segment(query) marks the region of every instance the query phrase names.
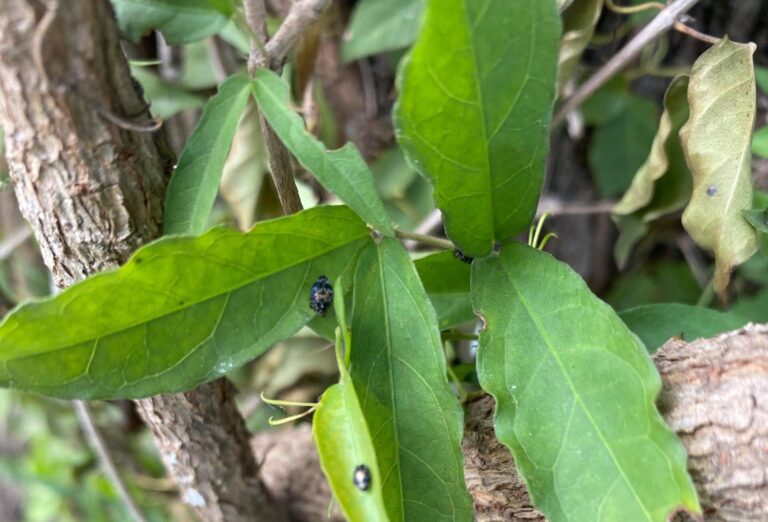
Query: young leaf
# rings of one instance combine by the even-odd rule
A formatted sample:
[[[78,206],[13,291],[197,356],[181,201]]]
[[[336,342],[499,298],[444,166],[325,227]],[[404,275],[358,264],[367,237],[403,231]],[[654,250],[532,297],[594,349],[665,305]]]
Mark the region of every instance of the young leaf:
[[[607,305],[595,297],[576,273],[547,254],[516,243],[502,248],[499,255],[473,261],[472,272],[472,301],[484,319],[486,328],[481,332],[477,368],[480,385],[496,398],[495,431],[499,440],[511,448],[519,471],[524,477],[535,505],[553,522],[571,520],[665,521],[676,508],[699,511],[696,493],[687,474],[685,449],[664,423],[654,404],[662,382],[643,346]]]
[[[752,58],[755,48],[754,44],[737,44],[725,38],[699,57],[693,67],[688,94],[690,117],[680,133],[688,164],[693,176],[693,190],[691,199],[683,214],[683,226],[701,247],[714,252],[715,259],[714,289],[722,297],[727,287],[732,269],[747,260],[756,250],[755,231],[741,215],[741,211],[750,208],[752,203],[751,164],[751,135],[755,114],[755,82]]]
[[[122,33],[129,39],[136,42],[145,34],[154,29],[160,30],[169,44],[183,44],[193,42],[215,34],[226,25],[233,10],[230,0],[112,0],[119,26]]]
[[[343,299],[333,301],[339,318],[339,327],[336,331],[336,352],[341,380],[323,393],[313,419],[313,429],[321,466],[329,482],[334,495],[348,520],[388,521],[382,494],[382,482],[373,442],[356,393],[344,361],[340,347],[341,337],[345,338],[345,347],[347,351],[351,349],[343,312]],[[337,283],[334,290],[342,290]]]
[[[640,306],[618,313],[621,319],[643,342],[650,353],[654,352],[672,337],[680,336],[686,341],[692,341],[698,338],[706,338],[714,336],[720,333],[738,329],[745,325],[747,321],[732,314],[701,307],[675,303],[665,303]]]
[[[356,4],[347,30],[343,39],[341,53],[344,61],[349,62],[367,56],[400,49],[410,46],[417,37],[424,0],[362,0]]]
[[[140,249],[118,270],[97,275],[75,285],[55,297],[23,305],[0,322],[0,385],[62,398],[103,398],[138,397],[183,391],[220,376],[259,355],[276,342],[294,334],[315,315],[308,305],[311,286],[321,274],[333,279],[352,267],[358,251],[370,238],[368,228],[346,207],[322,206],[273,221],[262,222],[245,234],[220,226],[199,237],[167,237]]]
[[[558,77],[557,81],[558,91],[562,89],[573,76],[580,58],[592,38],[599,18],[603,8],[603,0],[579,0],[568,7],[563,13],[563,33],[560,43],[558,63]]]
[[[543,179],[550,117],[555,91],[560,25],[557,2],[553,0],[430,0],[420,36],[410,55],[401,68],[398,80],[400,95],[395,111],[395,122],[398,140],[415,168],[434,182],[437,206],[442,210],[447,234],[469,257],[489,254],[494,242],[504,242],[528,228],[535,212]]]
[[[382,484],[372,440],[367,426],[353,385],[348,376],[342,375],[341,381],[327,389],[323,394],[314,416],[313,431],[316,441],[321,466],[329,482],[334,495],[348,520],[383,521],[388,520],[382,496]],[[370,488],[364,491],[356,487],[353,481],[355,470],[359,465],[366,465],[370,474]]]
[[[249,92],[249,81],[245,75],[237,75],[229,78],[222,84],[217,94],[208,101],[201,117],[182,153],[167,190],[164,216],[164,234],[201,234],[205,229],[215,200],[222,171],[239,121],[245,108]]]
[[[443,330],[460,324],[475,319],[469,295],[470,289],[470,265],[456,259],[452,252],[441,252],[418,259],[414,263],[422,283],[437,314],[439,328]]]
[[[253,92],[260,109],[281,140],[302,165],[313,174],[324,187],[335,194],[364,220],[383,233],[391,235],[393,231],[382,202],[376,191],[371,172],[356,147],[350,143],[335,151],[327,151],[323,144],[308,132],[301,117],[290,108],[290,97],[288,84],[270,70],[258,69],[254,75]]]
[[[185,90],[166,82],[144,67],[131,66],[131,74],[141,85],[146,99],[150,102],[150,108],[153,116],[165,119],[185,109],[202,107],[205,101],[202,97],[190,93]]]
[[[460,408],[448,385],[444,357],[435,315],[408,254],[397,241],[385,237],[380,244],[371,245],[362,252],[355,273],[351,329],[355,336],[350,370],[376,450],[383,479],[382,489],[388,516],[392,520],[468,521],[472,519],[472,501],[465,487],[461,448],[462,417]]]

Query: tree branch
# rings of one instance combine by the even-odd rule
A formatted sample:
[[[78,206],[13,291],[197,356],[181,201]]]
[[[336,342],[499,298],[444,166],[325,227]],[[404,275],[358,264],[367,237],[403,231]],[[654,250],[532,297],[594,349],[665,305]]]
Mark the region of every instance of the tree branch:
[[[9,171],[22,214],[31,226],[58,287],[65,287],[92,274],[119,266],[140,245],[156,238],[161,232],[164,194],[174,161],[163,132],[143,133],[115,124],[101,116],[99,106],[126,120],[147,121],[149,110],[136,88],[123,53],[109,0],[48,1],[20,0],[0,3],[0,123],[5,130]],[[152,431],[161,455],[182,492],[182,496],[205,521],[283,521],[284,515],[261,484],[243,420],[235,406],[233,387],[225,380],[217,380],[186,393],[144,399],[136,402]]]
[[[580,86],[576,92],[560,107],[553,118],[552,124],[553,128],[563,122],[568,114],[579,106],[590,96],[616,74],[624,68],[639,54],[643,47],[657,38],[672,27],[681,15],[685,13],[699,1],[697,0],[677,0],[662,11],[647,25],[624,47],[590,78]]]

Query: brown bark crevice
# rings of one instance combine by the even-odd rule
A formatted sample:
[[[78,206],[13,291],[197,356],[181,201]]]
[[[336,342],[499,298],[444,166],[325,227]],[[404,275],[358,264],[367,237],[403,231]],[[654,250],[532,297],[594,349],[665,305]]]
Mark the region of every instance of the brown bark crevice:
[[[130,75],[128,64],[122,51],[111,5],[107,0],[19,0],[0,3],[0,125],[4,127],[6,154],[11,178],[23,217],[31,224],[44,259],[58,287],[64,288],[96,272],[117,267],[139,246],[161,235],[165,191],[174,160],[163,132],[138,132],[136,128],[150,121],[148,107]],[[280,521],[285,519],[261,482],[242,418],[235,405],[233,387],[222,379],[184,393],[138,400],[139,409],[152,431],[165,463],[181,488],[183,498],[194,507],[199,516],[206,521]]]

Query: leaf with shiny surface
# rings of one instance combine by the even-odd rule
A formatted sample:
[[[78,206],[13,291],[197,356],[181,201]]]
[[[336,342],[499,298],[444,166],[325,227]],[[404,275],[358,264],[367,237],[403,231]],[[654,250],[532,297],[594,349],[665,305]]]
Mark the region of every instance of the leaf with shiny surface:
[[[385,237],[380,244],[367,247],[362,251],[355,273],[351,330],[355,339],[351,357],[350,372],[374,443],[384,482],[382,488],[388,515],[391,520],[468,521],[472,519],[472,500],[466,490],[460,445],[463,427],[461,410],[449,387],[446,376],[446,365],[435,315],[408,254],[397,241]]]
[[[7,316],[0,326],[0,385],[65,398],[131,398],[183,391],[220,376],[259,355],[275,343],[295,333],[314,316],[308,305],[310,288],[320,274],[334,279],[351,268],[362,245],[370,241],[369,230],[348,208],[323,206],[273,221],[262,222],[245,234],[220,226],[199,237],[168,237],[141,248],[121,269],[97,275],[75,285],[55,297],[23,305]]]
[[[166,198],[164,217],[164,234],[200,234],[206,229],[210,213],[216,197],[222,172],[239,122],[245,108],[250,91],[248,78],[244,75],[234,75],[222,83],[217,94],[208,101],[198,122],[183,151],[169,183]]]
[[[145,34],[154,29],[160,30],[169,44],[183,44],[197,41],[214,34],[223,29],[233,11],[231,1],[227,0],[112,0],[121,32],[132,41],[137,42]]]
[[[258,69],[254,76],[253,91],[260,109],[281,140],[301,164],[316,177],[325,188],[336,195],[365,221],[383,233],[391,236],[394,232],[380,197],[376,191],[371,171],[355,146],[350,143],[337,150],[328,151],[321,142],[306,130],[303,120],[290,106],[290,96],[288,84],[274,73],[264,69]]]
[[[751,165],[751,136],[755,113],[755,81],[752,57],[756,45],[734,43],[725,38],[699,57],[693,67],[688,93],[690,117],[680,134],[689,167],[693,176],[693,190],[691,199],[683,214],[682,224],[698,245],[714,253],[715,257],[714,289],[722,297],[728,285],[732,269],[747,260],[756,250],[755,231],[743,217],[741,211],[751,208],[752,200]]]
[[[474,261],[472,268],[472,298],[474,307],[485,319],[485,328],[480,335],[477,370],[481,386],[496,398],[495,431],[499,440],[511,448],[535,505],[553,522],[569,520],[665,521],[676,508],[699,511],[696,493],[687,474],[685,449],[664,423],[654,404],[662,384],[646,350],[610,307],[595,297],[578,274],[549,255],[518,243],[503,247],[498,255]]]
[[[433,181],[437,205],[441,208],[448,236],[470,257],[489,254],[494,242],[505,242],[528,228],[535,213],[541,188],[548,145],[548,133],[555,88],[560,27],[558,7],[556,0],[430,0],[418,41],[401,67],[398,77],[400,96],[395,109],[395,122],[398,139],[414,168]]]

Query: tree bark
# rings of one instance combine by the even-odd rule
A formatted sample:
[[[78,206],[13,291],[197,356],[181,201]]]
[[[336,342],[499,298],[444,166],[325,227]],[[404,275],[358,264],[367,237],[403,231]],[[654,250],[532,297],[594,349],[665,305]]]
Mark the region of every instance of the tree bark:
[[[162,132],[141,132],[151,121],[147,105],[131,77],[108,0],[11,0],[0,3],[0,123],[5,131],[5,144],[10,175],[22,214],[31,225],[45,261],[57,285],[62,288],[101,270],[113,268],[125,261],[136,248],[160,235],[165,191],[174,159]],[[232,385],[222,379],[183,394],[157,397],[137,401],[144,418],[153,432],[162,457],[180,487],[183,497],[205,521],[279,521],[285,519],[261,483],[242,417],[235,407]]]

